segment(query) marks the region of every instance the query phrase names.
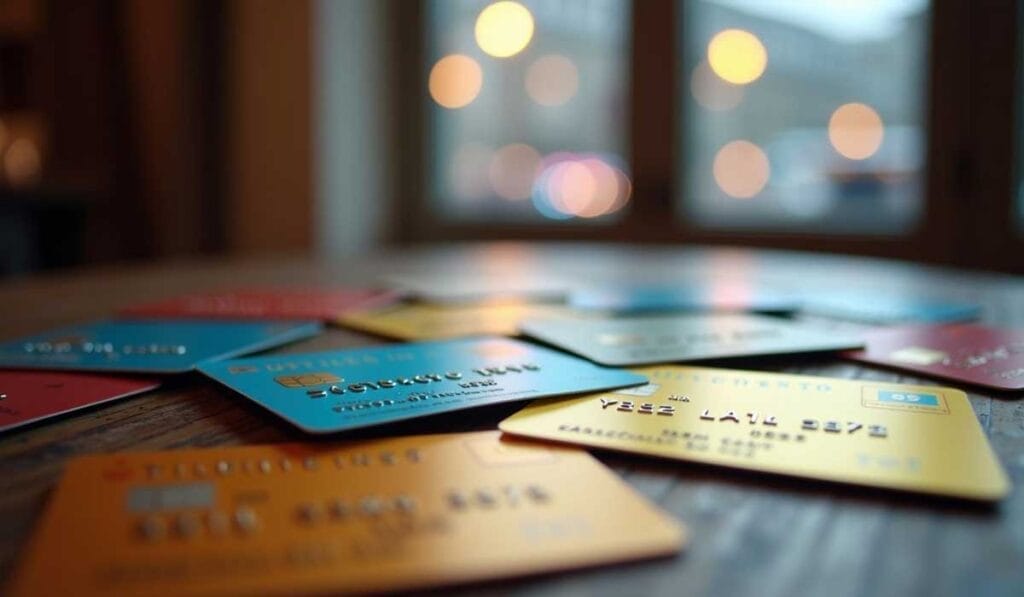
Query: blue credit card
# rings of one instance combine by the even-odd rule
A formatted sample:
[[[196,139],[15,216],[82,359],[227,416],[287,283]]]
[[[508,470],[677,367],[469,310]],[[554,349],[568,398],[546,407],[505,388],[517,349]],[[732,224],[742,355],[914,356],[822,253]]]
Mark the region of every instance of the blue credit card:
[[[267,349],[317,334],[322,327],[316,322],[245,322],[133,320],[129,321],[100,321],[62,328],[0,344],[0,368],[20,368],[153,373],[178,373],[192,370],[199,363],[221,358],[228,358]]]
[[[927,323],[936,323],[969,321],[978,319],[982,313],[979,305],[921,296],[857,290],[844,292],[812,292],[800,296],[802,310],[810,314],[867,323],[882,324],[893,324],[918,322]]]
[[[578,358],[516,340],[496,337],[405,344],[327,352],[259,357],[207,363],[197,369],[309,433],[331,433],[491,404],[640,385],[646,383],[646,377],[626,371],[600,367]]]
[[[676,285],[640,285],[582,289],[572,293],[570,300],[571,306],[578,309],[607,311],[622,314],[633,314],[677,311],[684,312],[714,311],[743,312],[763,312],[782,313],[795,311],[800,304],[792,297],[743,285],[713,284],[708,285],[683,283]]]

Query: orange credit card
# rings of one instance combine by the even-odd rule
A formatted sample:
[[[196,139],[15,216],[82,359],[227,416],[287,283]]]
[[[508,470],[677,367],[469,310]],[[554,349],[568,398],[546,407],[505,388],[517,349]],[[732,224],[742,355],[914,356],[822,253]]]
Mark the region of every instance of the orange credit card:
[[[197,595],[359,593],[415,589],[599,565],[674,554],[683,545],[683,529],[582,450],[507,438],[496,431],[407,437],[339,443],[291,444],[89,456],[71,461],[13,580],[13,595]]]

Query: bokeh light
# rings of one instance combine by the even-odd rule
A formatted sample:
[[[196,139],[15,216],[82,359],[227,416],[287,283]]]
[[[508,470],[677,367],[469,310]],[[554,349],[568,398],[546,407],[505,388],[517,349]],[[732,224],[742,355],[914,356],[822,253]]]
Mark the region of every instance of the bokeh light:
[[[581,217],[588,218],[597,217],[611,212],[616,205],[620,196],[624,191],[620,186],[620,180],[615,169],[604,161],[596,158],[587,158],[578,162],[588,170],[593,184],[593,191],[586,204],[575,213]]]
[[[705,109],[712,111],[725,111],[733,109],[742,102],[744,95],[744,90],[742,86],[729,83],[714,74],[706,62],[701,62],[694,70],[691,76],[691,92],[696,102]]]
[[[525,85],[527,93],[536,103],[546,106],[559,106],[568,102],[577,93],[579,81],[578,71],[573,62],[564,56],[554,54],[541,57],[531,64],[526,72]]]
[[[469,142],[460,146],[453,156],[450,166],[450,183],[454,196],[462,201],[469,202],[490,196],[492,192],[488,178],[488,169],[494,157],[494,152],[492,148],[482,144]]]
[[[38,180],[41,172],[41,156],[38,148],[30,139],[21,138],[13,141],[4,154],[3,165],[8,182],[13,186],[26,186]]]
[[[594,218],[613,213],[621,209],[629,200],[632,188],[628,176],[619,168],[611,164],[609,159],[591,154],[578,155],[562,152],[548,155],[542,162],[542,171],[535,182],[532,197],[535,206],[541,214],[553,219],[567,219],[573,217]]]
[[[524,200],[530,198],[541,160],[540,154],[531,146],[519,143],[504,146],[495,152],[488,169],[489,179],[494,192],[505,199],[514,200]]]
[[[5,124],[1,118],[0,121],[0,152],[2,152],[6,146],[8,141],[8,133],[7,128]]]
[[[532,202],[537,212],[549,219],[556,220],[565,220],[571,218],[571,214],[564,213],[553,206],[549,190],[552,177],[563,159],[571,159],[571,154],[557,153],[546,156],[542,161],[542,170],[540,175],[536,178],[531,196]]]
[[[716,182],[724,193],[735,198],[752,198],[762,191],[767,183],[770,175],[769,161],[765,153],[754,143],[744,140],[737,140],[728,143],[719,150],[714,159],[713,166],[713,175]]]
[[[453,54],[441,58],[431,69],[429,77],[429,92],[434,101],[445,108],[454,109],[463,107],[471,103],[480,93],[483,79],[480,65],[471,57],[459,54]]]
[[[884,127],[882,119],[874,109],[864,103],[847,103],[836,109],[829,120],[828,131],[830,142],[837,152],[848,159],[857,160],[867,159],[876,153],[881,145],[884,135]]]
[[[548,183],[548,192],[553,206],[558,210],[571,216],[580,216],[588,207],[596,191],[597,184],[589,169],[578,160],[570,160],[557,164]]]
[[[752,83],[762,75],[767,65],[767,51],[757,36],[747,31],[738,29],[726,29],[716,34],[710,41],[707,48],[707,58],[712,71],[726,82],[741,85]]]
[[[534,32],[534,20],[528,9],[517,2],[505,0],[493,3],[485,8],[478,17],[475,26],[475,38],[480,48],[489,55],[500,58],[510,57],[520,52],[529,44]]]

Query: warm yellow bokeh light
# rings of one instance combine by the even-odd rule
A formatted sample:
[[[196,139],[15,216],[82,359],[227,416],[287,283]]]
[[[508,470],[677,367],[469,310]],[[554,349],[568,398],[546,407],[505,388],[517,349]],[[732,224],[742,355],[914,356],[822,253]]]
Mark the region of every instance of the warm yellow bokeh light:
[[[488,172],[491,185],[497,195],[510,200],[524,200],[531,196],[533,186],[541,160],[540,154],[532,147],[525,144],[518,143],[504,146],[497,151],[490,163]]]
[[[758,79],[763,73],[767,64],[767,51],[757,36],[747,31],[738,29],[727,29],[716,34],[708,44],[707,53],[708,62],[713,72],[727,82],[740,85],[748,84]]]
[[[520,52],[529,44],[534,32],[534,20],[529,10],[517,2],[505,0],[493,3],[485,8],[478,17],[475,26],[475,38],[479,46],[485,53],[498,58],[510,57]]]
[[[442,58],[432,68],[429,77],[429,91],[432,98],[441,106],[452,109],[464,107],[473,101],[478,95],[481,89],[483,80],[481,67],[475,60],[467,56],[459,54],[452,54]]]
[[[712,111],[725,111],[733,109],[740,104],[744,96],[744,90],[742,86],[729,83],[714,74],[709,67],[706,62],[701,62],[694,70],[691,77],[691,92],[696,102],[705,109]]]
[[[576,94],[578,87],[578,70],[571,60],[561,55],[548,55],[538,59],[529,66],[525,79],[525,85],[527,93],[536,103],[546,106],[557,106],[565,104]]]
[[[714,159],[713,168],[714,179],[723,192],[731,197],[744,199],[756,196],[767,184],[770,174],[769,162],[765,153],[755,144],[744,140],[737,140],[728,143],[719,150]]]
[[[876,111],[869,106],[862,103],[848,103],[841,106],[834,111],[830,119],[828,128],[829,140],[838,153],[847,158],[854,160],[861,160],[866,159],[875,154],[880,147],[884,136],[884,127],[882,119]]]

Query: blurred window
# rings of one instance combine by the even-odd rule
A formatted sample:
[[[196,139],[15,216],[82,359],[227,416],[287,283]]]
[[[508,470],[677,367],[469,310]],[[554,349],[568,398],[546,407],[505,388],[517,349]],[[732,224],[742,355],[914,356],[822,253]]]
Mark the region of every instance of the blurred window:
[[[426,165],[432,206],[448,221],[496,221],[508,223],[540,223],[558,220],[613,222],[630,201],[631,185],[627,168],[630,4],[627,0],[530,0],[489,2],[482,0],[434,0],[427,3],[426,58],[428,148]]]
[[[697,226],[722,229],[784,229],[831,233],[899,234],[910,230],[921,219],[926,146],[925,99],[930,5],[927,0],[881,0],[804,2],[793,0],[702,0],[677,3],[681,19],[678,39],[682,52],[679,75],[681,117],[678,207],[683,218]]]
[[[1017,56],[1019,61],[1017,65],[1016,96],[1016,150],[1015,171],[1016,185],[1015,202],[1017,235],[1024,238],[1024,35],[1019,35],[1017,39]],[[1018,31],[1024,31],[1024,3],[1017,3],[1017,21]]]

